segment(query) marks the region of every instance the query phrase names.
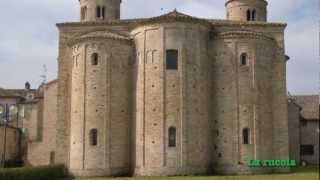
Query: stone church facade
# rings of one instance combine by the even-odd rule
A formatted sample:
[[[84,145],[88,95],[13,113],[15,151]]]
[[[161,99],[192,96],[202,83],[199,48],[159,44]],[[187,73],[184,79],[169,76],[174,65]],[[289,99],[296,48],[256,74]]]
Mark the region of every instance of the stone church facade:
[[[59,31],[58,79],[55,83],[57,91],[57,102],[56,117],[54,125],[55,129],[55,148],[50,151],[52,162],[66,165],[75,176],[105,176],[125,174],[131,174],[143,176],[204,174],[212,173],[225,174],[240,174],[282,172],[289,170],[286,168],[249,168],[245,163],[250,159],[289,159],[286,84],[286,62],[289,57],[285,55],[284,34],[286,24],[267,22],[267,2],[263,0],[226,0],[227,20],[203,19],[194,17],[174,11],[157,17],[125,20],[120,18],[120,8],[121,0],[80,0],[80,22],[70,22],[57,24]]]

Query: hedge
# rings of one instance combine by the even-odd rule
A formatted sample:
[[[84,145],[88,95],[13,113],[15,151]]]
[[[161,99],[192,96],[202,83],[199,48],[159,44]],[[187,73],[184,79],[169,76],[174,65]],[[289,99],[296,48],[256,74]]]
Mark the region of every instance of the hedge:
[[[50,166],[32,167],[14,168],[0,169],[0,180],[53,180],[62,179],[65,177],[67,177],[67,173],[66,168],[62,165],[53,165],[55,166]]]

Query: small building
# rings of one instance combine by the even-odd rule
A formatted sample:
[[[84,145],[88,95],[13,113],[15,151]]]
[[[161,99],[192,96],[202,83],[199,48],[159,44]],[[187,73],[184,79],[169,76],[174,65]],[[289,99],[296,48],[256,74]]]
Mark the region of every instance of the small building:
[[[25,119],[34,119],[33,115],[32,117],[27,115],[33,112],[26,108],[25,104],[33,104],[37,105],[39,94],[36,89],[30,89],[30,84],[27,82],[24,89],[6,89],[0,88],[0,108],[3,112],[0,116],[0,154],[3,158],[4,150],[5,145],[5,158],[7,162],[18,161],[22,160],[26,149],[26,142],[28,141],[23,141],[24,123]],[[5,117],[5,109],[7,108],[11,109],[16,108],[17,113],[10,113],[9,116]],[[11,121],[7,124],[6,133],[4,133],[4,122],[9,119]],[[33,108],[34,112],[38,112],[37,108]]]
[[[298,95],[296,96],[290,96],[288,99],[288,109],[289,131],[289,146],[290,152],[289,154],[291,159],[295,159],[299,164],[319,165],[319,107],[319,95]]]

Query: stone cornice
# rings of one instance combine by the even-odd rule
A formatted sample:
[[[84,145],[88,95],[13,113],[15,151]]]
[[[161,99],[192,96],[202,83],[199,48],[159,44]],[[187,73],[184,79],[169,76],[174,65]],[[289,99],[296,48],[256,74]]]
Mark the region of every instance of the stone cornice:
[[[276,41],[273,38],[266,36],[263,34],[258,32],[248,31],[228,31],[230,32],[225,32],[217,34],[214,38],[215,39],[263,39],[269,41]]]
[[[131,43],[131,39],[128,37],[118,34],[114,33],[104,30],[102,31],[95,31],[87,33],[71,38],[71,39],[68,43],[69,47],[70,46],[77,43],[93,40],[109,39],[119,41],[130,43]]]
[[[250,22],[244,21],[238,21],[211,19],[198,18],[181,13],[175,10],[168,13],[160,16],[149,18],[132,19],[114,20],[99,21],[83,22],[69,22],[56,24],[58,28],[66,27],[89,26],[104,26],[108,25],[113,26],[126,26],[134,28],[138,26],[143,25],[157,23],[183,22],[208,25],[209,26],[247,26],[270,27],[278,27],[285,28],[287,24],[283,23],[274,23],[254,21]]]

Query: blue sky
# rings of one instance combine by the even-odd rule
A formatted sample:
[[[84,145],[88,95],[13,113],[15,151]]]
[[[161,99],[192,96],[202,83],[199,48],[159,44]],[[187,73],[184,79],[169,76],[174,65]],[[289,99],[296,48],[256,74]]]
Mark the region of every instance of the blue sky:
[[[58,32],[55,24],[59,22],[74,21],[78,21],[79,11],[79,7],[78,0],[12,0],[6,1],[2,0],[0,3],[0,15],[1,19],[0,28],[0,87],[7,88],[23,88],[26,81],[30,81],[33,88],[37,88],[42,80],[41,75],[44,74],[43,65],[45,64],[47,68],[47,80],[51,80],[57,77]],[[320,6],[318,0],[268,0],[269,4],[268,9],[268,20],[274,22],[285,22],[289,24],[286,30],[286,52],[291,58],[287,65],[287,78],[288,90],[293,94],[313,94],[319,92],[320,83],[319,34],[319,12]],[[180,11],[194,16],[201,17],[219,19],[225,18],[224,0],[122,0],[121,18],[149,17],[160,15],[176,8]]]

